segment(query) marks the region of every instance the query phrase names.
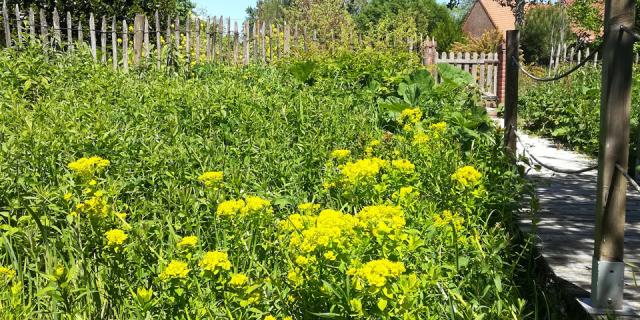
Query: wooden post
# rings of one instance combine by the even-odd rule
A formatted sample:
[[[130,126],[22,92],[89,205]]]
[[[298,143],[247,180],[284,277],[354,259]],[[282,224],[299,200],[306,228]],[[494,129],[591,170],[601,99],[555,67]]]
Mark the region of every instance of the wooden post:
[[[66,15],[67,33],[67,41],[68,49],[69,51],[73,51],[74,46],[73,43],[73,34],[71,13],[67,11]]]
[[[179,27],[180,21],[179,17],[177,17],[176,16],[174,25],[175,31],[175,47],[177,51],[179,51],[180,43],[180,31]]]
[[[206,62],[210,62],[211,60],[211,36],[210,32],[211,20],[208,16],[205,28],[205,32],[206,44],[205,42],[206,50]]]
[[[260,60],[258,59],[259,37],[259,31],[260,21],[256,20],[253,25],[253,40],[252,45],[253,43],[253,58],[254,62]]]
[[[143,32],[144,16],[140,14],[135,15],[134,23],[133,46],[133,65],[139,65],[142,54],[143,36]]]
[[[112,45],[112,58],[113,70],[117,70],[118,66],[118,62],[117,47],[118,45],[117,41],[116,20],[115,15],[112,19],[112,23],[111,27],[112,33],[111,31]]]
[[[211,27],[210,31],[211,35],[211,57],[210,61],[216,61],[216,57],[217,39],[217,20],[216,16],[214,16],[211,23]]]
[[[59,19],[59,15],[57,9],[58,8],[54,8],[52,19],[53,25],[53,36],[55,46],[61,47],[61,32]]]
[[[244,23],[243,30],[243,64],[248,66],[249,62],[249,43],[250,37],[249,28],[249,24],[246,20]]]
[[[233,53],[233,61],[236,66],[238,63],[238,51],[239,49],[238,44],[239,38],[238,25],[237,21],[234,21],[234,34]]]
[[[10,28],[8,11],[7,4],[6,0],[4,0],[2,9],[4,34],[5,38],[5,45],[7,48],[11,47],[11,35]]]
[[[101,55],[101,62],[106,64],[107,60],[107,21],[105,16],[102,16],[101,29],[101,50],[102,54]]]
[[[284,55],[287,56],[289,55],[290,51],[290,26],[285,21],[284,30]]]
[[[595,308],[619,310],[623,309],[624,268],[623,255],[627,181],[623,175],[615,166],[619,166],[624,170],[628,170],[630,111],[634,37],[620,29],[621,25],[633,30],[635,17],[635,0],[606,0],[605,3],[603,61],[601,84],[600,125],[600,146],[598,156],[599,163],[597,185],[594,254],[592,264],[592,287],[591,298]]]
[[[129,68],[128,57],[128,26],[126,20],[122,20],[122,36],[123,56],[123,68],[126,74],[127,71],[128,73]]]
[[[191,18],[189,14],[185,19],[185,47],[186,55],[185,53],[187,63],[191,63],[191,48],[190,43],[191,23]]]
[[[167,17],[166,26],[165,40],[165,44],[169,47],[171,43],[171,19],[168,15]]]
[[[159,19],[159,14],[157,10],[156,10],[154,15],[155,21],[156,44],[156,58],[157,68],[160,68],[161,64],[162,45],[161,40],[160,24]]]
[[[149,58],[150,54],[150,49],[149,28],[149,23],[148,19],[145,14],[144,21],[143,42],[144,56],[145,58]]]
[[[221,15],[219,18],[219,22],[218,26],[220,38],[219,39],[219,49],[218,53],[220,62],[224,62],[224,50],[223,52],[225,39],[224,38],[224,19]]]
[[[77,38],[79,43],[81,44],[84,40],[82,26],[82,20],[80,20],[78,21],[77,34]]]
[[[227,17],[227,43],[226,47],[227,51],[227,61],[230,62],[232,61],[232,46],[233,44],[231,30],[231,21],[230,17]]]
[[[46,17],[44,10],[45,9],[40,9],[39,13],[40,15],[40,25],[41,37],[42,45],[45,47],[48,41],[48,27]]]
[[[90,13],[89,22],[90,41],[91,47],[91,53],[94,60],[95,62],[97,57],[96,52],[96,45],[95,24],[94,17],[93,13]]]
[[[33,42],[36,38],[36,33],[35,16],[34,12],[32,8],[29,8],[29,21],[30,41]]]
[[[22,31],[22,19],[20,13],[19,5],[17,3],[15,6],[16,27],[18,39],[19,44],[20,42],[21,44],[23,40]]]
[[[506,56],[505,103],[504,118],[505,144],[508,151],[515,159],[516,149],[517,110],[518,90],[518,79],[519,71],[516,62],[519,57],[519,30],[508,30],[506,34],[506,44],[507,42]]]
[[[268,27],[268,34],[269,40],[268,44],[269,48],[269,63],[272,63],[273,61],[273,39],[272,26],[270,22],[267,27]]]
[[[195,59],[196,63],[200,63],[200,25],[201,23],[198,17],[196,17],[195,22]]]
[[[265,31],[266,25],[267,24],[263,21],[261,26],[260,28],[261,48],[261,59],[262,63],[266,63],[266,50],[265,35],[266,29]]]

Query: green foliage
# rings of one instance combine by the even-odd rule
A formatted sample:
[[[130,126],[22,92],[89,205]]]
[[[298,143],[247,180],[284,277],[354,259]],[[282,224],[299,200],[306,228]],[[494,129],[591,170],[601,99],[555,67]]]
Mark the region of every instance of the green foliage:
[[[129,19],[133,18],[136,14],[145,13],[151,18],[156,10],[164,17],[173,17],[178,14],[182,17],[186,17],[195,7],[194,3],[190,0],[118,0],[110,1],[88,0],[10,0],[8,2],[10,9],[13,5],[18,4],[24,9],[32,6],[52,11],[56,7],[61,14],[62,19],[66,19],[64,13],[68,11],[72,13],[74,19],[84,18],[88,19],[89,13],[94,13],[95,17],[105,16],[110,17],[114,16],[120,19],[128,18]]]
[[[45,55],[37,48],[0,51],[0,215],[0,318],[200,319],[205,318],[269,319],[332,317],[345,319],[396,318],[436,319],[441,317],[499,319],[525,317],[525,300],[521,298],[515,275],[522,250],[513,241],[513,214],[520,205],[525,183],[504,152],[500,134],[490,127],[483,133],[479,123],[491,121],[477,111],[477,93],[468,88],[468,75],[445,67],[438,68],[445,82],[436,88],[426,71],[415,71],[416,62],[396,52],[367,50],[303,57],[275,66],[228,67],[202,64],[175,74],[135,68],[127,75],[95,63],[84,49],[73,55]],[[377,100],[399,91],[434,113],[412,118],[393,134],[380,127]],[[74,160],[97,155],[111,162],[94,166]],[[246,199],[237,213],[226,200]],[[370,266],[383,266],[393,273],[380,275]],[[391,207],[392,218],[371,205]],[[334,156],[334,149],[350,150],[343,156]],[[429,92],[426,100],[417,91]],[[303,201],[315,203],[298,208]],[[447,107],[438,113],[435,106]]]
[[[532,131],[551,138],[573,148],[591,155],[597,155],[599,146],[600,100],[600,69],[586,68],[576,72],[570,77],[560,83],[549,83],[539,84],[525,89],[521,94],[519,101],[519,112],[525,128]],[[638,130],[639,110],[637,104],[640,99],[639,78],[635,76],[633,85],[631,126],[632,126],[630,153],[634,157]]]
[[[462,38],[462,33],[459,25],[455,22],[447,8],[432,0],[373,0],[363,7],[360,12],[355,18],[356,22],[360,30],[371,30],[376,28],[378,24],[386,19],[401,21],[398,16],[408,15],[413,17],[417,32],[433,37],[438,41],[439,49],[443,50],[447,50],[452,43]],[[388,31],[392,32],[396,28],[402,28],[402,25],[389,24]]]
[[[525,20],[521,30],[520,41],[525,60],[531,63],[548,64],[551,51],[552,41],[559,41],[559,39],[564,39],[564,43],[569,43],[573,41],[571,29],[567,15],[563,6],[559,5],[547,5],[543,6],[535,6],[528,10],[525,16]]]

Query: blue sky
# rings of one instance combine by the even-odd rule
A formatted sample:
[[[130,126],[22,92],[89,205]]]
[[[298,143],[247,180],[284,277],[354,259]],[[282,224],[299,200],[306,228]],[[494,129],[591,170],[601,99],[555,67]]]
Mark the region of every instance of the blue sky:
[[[247,7],[256,5],[257,0],[193,0],[196,4],[196,12],[199,12],[199,9],[205,9],[208,16],[217,16],[221,15],[242,21],[246,16],[245,11]]]

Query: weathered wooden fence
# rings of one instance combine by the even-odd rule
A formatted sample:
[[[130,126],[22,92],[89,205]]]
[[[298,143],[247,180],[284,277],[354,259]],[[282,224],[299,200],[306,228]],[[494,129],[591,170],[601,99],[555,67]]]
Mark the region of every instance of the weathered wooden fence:
[[[585,59],[590,56],[592,52],[590,48],[578,49],[570,45],[563,44],[552,45],[548,68],[548,75],[550,76],[559,73],[561,65],[573,65],[580,64]],[[594,56],[587,66],[598,66],[602,62],[598,52],[594,52]],[[633,60],[635,64],[640,64],[640,54],[636,52]]]
[[[397,39],[387,36],[382,44],[375,41],[363,40],[363,36],[352,31],[336,30],[329,35],[319,35],[316,31],[288,24],[274,24],[263,21],[246,21],[242,23],[221,16],[207,17],[161,17],[157,11],[154,16],[137,15],[133,21],[118,20],[114,17],[96,17],[91,13],[84,19],[75,19],[69,11],[63,16],[55,9],[51,12],[31,7],[25,10],[16,5],[12,8],[3,0],[1,21],[0,45],[7,47],[19,46],[27,42],[38,43],[46,47],[64,51],[75,51],[79,45],[87,45],[94,61],[112,65],[114,69],[121,69],[127,72],[131,66],[143,63],[154,64],[160,67],[168,63],[171,58],[180,59],[188,63],[214,62],[239,65],[254,63],[271,63],[298,51],[306,51],[319,48],[332,50],[333,46],[354,47],[381,45],[387,47],[405,48],[409,51],[422,56],[423,64],[448,63],[471,73],[487,100],[499,100],[500,66],[498,53],[469,53],[437,52],[436,41],[417,34],[411,38]]]
[[[466,52],[438,52],[436,46],[434,39],[427,39],[424,44],[422,61],[424,65],[433,65],[439,63],[446,63],[459,68],[470,73],[481,91],[485,100],[495,101],[499,101],[499,94],[500,84],[505,82],[500,81],[503,74],[499,52],[488,53]],[[435,68],[433,73],[437,82],[442,80],[437,74]]]

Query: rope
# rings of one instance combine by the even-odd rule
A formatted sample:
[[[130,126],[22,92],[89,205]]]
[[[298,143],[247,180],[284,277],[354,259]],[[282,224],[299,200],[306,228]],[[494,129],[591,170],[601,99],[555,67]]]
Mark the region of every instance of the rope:
[[[577,70],[591,60],[602,47],[602,43],[601,45],[582,61],[581,62],[564,73],[553,77],[545,78],[538,77],[534,75],[525,69],[524,68],[515,57],[511,57],[513,61],[523,73],[532,79],[537,81],[546,82],[559,80],[571,74]]]
[[[561,169],[551,165],[546,164],[541,161],[532,154],[527,148],[525,144],[521,141],[520,136],[516,133],[515,135],[517,140],[522,146],[525,153],[537,163],[541,166],[549,170],[557,173],[568,174],[578,174],[597,169],[599,165],[594,165],[589,167],[576,170]]]
[[[632,177],[628,175],[627,171],[618,164],[616,164],[616,169],[626,178],[636,191],[640,193],[640,187],[637,183]]]

